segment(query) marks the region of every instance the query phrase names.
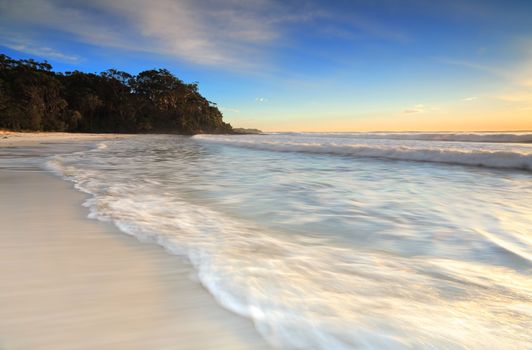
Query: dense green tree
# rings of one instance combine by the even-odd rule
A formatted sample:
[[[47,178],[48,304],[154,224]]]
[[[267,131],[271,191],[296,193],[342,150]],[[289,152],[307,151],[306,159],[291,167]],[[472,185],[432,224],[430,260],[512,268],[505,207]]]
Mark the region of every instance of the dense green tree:
[[[222,115],[215,104],[204,98],[199,92],[197,82],[188,85],[165,69],[143,71],[135,76],[113,69],[98,74],[78,72],[53,73],[51,64],[30,60],[15,60],[5,55],[0,55],[0,128],[13,130],[46,131],[141,133],[151,132],[192,134],[197,133],[230,133],[232,129],[230,125],[223,122]]]

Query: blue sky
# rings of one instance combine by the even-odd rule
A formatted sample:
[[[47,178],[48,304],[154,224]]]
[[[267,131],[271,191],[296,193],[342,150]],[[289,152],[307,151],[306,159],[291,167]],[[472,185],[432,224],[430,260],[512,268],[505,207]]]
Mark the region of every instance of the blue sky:
[[[226,119],[235,126],[256,127],[266,130],[321,131],[374,130],[501,130],[532,129],[532,1],[424,1],[418,0],[332,1],[200,0],[97,0],[89,1],[35,0],[0,0],[0,45],[3,52],[13,57],[47,59],[59,71],[78,69],[96,73],[112,67],[133,73],[163,66],[187,82],[199,81],[202,94],[218,104]]]

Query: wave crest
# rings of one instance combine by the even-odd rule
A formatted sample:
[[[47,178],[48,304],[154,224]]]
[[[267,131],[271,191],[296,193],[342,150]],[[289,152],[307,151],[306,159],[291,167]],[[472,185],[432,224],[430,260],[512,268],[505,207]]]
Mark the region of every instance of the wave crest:
[[[377,158],[397,160],[431,162],[494,168],[516,169],[532,171],[532,147],[525,145],[505,145],[460,143],[431,142],[415,140],[390,140],[354,138],[348,138],[344,135],[339,136],[322,134],[309,136],[304,134],[294,135],[272,135],[221,136],[217,135],[195,135],[195,139],[202,142],[209,142],[264,150],[288,152],[301,152],[359,157]]]

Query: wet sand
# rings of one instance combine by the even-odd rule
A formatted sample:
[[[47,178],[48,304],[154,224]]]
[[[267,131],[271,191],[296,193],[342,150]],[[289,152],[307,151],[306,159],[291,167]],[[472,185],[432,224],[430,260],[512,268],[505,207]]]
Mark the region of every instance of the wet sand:
[[[268,348],[249,320],[239,317],[220,307],[211,296],[194,278],[194,271],[179,257],[170,255],[158,246],[139,242],[134,238],[120,232],[111,224],[87,219],[87,210],[81,206],[87,196],[73,189],[72,184],[36,167],[34,155],[71,151],[87,147],[86,139],[97,139],[99,136],[47,136],[42,134],[29,139],[23,135],[0,140],[0,349],[66,349],[255,349]]]

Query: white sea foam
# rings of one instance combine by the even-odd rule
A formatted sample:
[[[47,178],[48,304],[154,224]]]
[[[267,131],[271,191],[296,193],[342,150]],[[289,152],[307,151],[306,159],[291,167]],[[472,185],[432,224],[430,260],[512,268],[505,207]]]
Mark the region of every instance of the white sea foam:
[[[436,132],[432,133],[412,132],[396,132],[392,133],[386,132],[363,133],[312,133],[308,135],[321,136],[333,136],[339,138],[364,139],[377,139],[400,140],[413,140],[436,141],[480,142],[501,143],[532,143],[532,132],[501,132],[497,133],[493,132],[482,132],[470,133],[464,132],[454,133]]]
[[[319,174],[310,172],[308,179],[300,172],[297,178],[290,177],[289,163],[281,165],[286,177],[273,170],[271,177],[258,184],[258,176],[270,171],[263,165],[272,163],[268,159],[251,167],[260,171],[249,174],[259,192],[241,193],[224,184],[224,178],[233,168],[242,173],[251,160],[214,153],[214,158],[193,142],[184,141],[181,149],[172,138],[148,139],[144,141],[107,142],[93,151],[53,157],[48,163],[50,169],[74,182],[77,189],[92,195],[85,203],[92,218],[113,222],[123,231],[145,241],[157,243],[171,253],[184,256],[194,265],[203,284],[224,307],[252,320],[261,334],[274,345],[282,348],[349,349],[406,349],[431,347],[442,349],[526,348],[532,339],[524,330],[530,322],[526,309],[532,302],[529,276],[503,265],[499,260],[499,253],[492,252],[489,261],[498,261],[493,265],[475,260],[475,256],[489,247],[500,247],[526,260],[530,252],[530,240],[511,234],[526,231],[522,213],[530,203],[513,203],[520,206],[493,216],[483,206],[477,210],[470,203],[484,204],[474,197],[482,192],[482,184],[466,183],[462,186],[457,180],[471,181],[462,174],[456,174],[458,193],[477,185],[462,201],[472,214],[468,216],[460,202],[448,207],[450,189],[444,186],[433,195],[426,192],[409,196],[420,202],[420,207],[407,207],[403,197],[393,197],[395,201],[379,203],[393,192],[398,181],[383,182],[383,174],[376,173],[359,190],[363,199],[354,212],[346,211],[357,202],[346,195],[353,183],[339,184],[338,193],[330,186],[323,186],[306,191],[296,199],[298,207],[286,207],[293,200],[285,186],[269,192],[269,181],[295,186],[299,180],[310,186]],[[272,196],[275,207],[268,213],[286,212],[290,223],[303,215],[311,226],[318,226],[320,219],[349,220],[350,233],[359,235],[354,245],[336,243],[331,239],[337,232],[327,232],[325,237],[312,234],[297,234],[271,229],[263,222],[236,215],[268,195]],[[221,198],[210,197],[205,202],[186,196],[199,185],[203,193],[222,193],[241,206],[236,214],[208,204]],[[367,229],[355,225],[373,215],[377,224]],[[208,137],[210,141],[232,143],[233,137]],[[493,226],[486,228],[478,223],[479,214]],[[427,197],[430,209],[427,213],[419,212],[425,205],[423,196]],[[394,224],[388,229],[379,229],[378,224],[386,221]],[[510,204],[486,208],[501,211]],[[339,182],[341,173],[327,173]],[[442,227],[431,223],[440,219],[442,214]],[[403,243],[410,250],[395,249]],[[364,178],[375,173],[371,172],[359,174]],[[408,181],[403,181],[401,189],[408,187]],[[236,184],[246,183],[241,179],[234,179]],[[426,245],[422,253],[412,253]],[[207,137],[194,137],[204,142]]]
[[[197,135],[193,138],[202,142],[209,142],[265,150],[289,152],[302,152],[359,157],[380,158],[394,160],[419,161],[498,168],[518,169],[532,171],[532,145],[517,145],[463,142],[441,142],[441,140],[456,140],[463,139],[462,135],[450,134],[424,134],[435,136],[429,141],[416,134],[291,134],[276,134],[272,135],[240,135],[236,136],[218,135]],[[485,140],[497,138],[496,136],[473,135],[477,138]],[[505,136],[507,140],[520,135]],[[530,135],[526,134],[521,139],[529,139]],[[472,134],[466,137],[473,140]]]

